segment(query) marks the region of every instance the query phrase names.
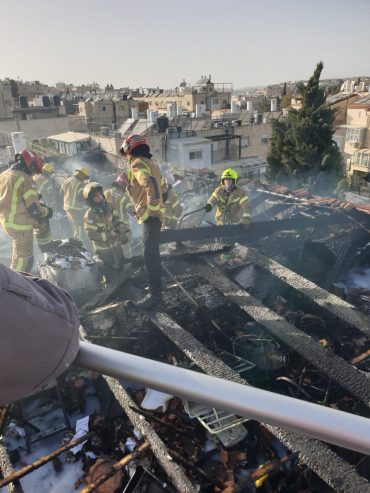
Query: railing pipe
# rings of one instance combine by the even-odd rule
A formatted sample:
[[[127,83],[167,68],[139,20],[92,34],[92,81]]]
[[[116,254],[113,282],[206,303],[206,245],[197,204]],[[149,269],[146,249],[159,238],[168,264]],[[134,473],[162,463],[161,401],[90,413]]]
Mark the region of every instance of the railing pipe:
[[[302,434],[336,445],[370,455],[370,420],[366,418],[259,389],[173,366],[130,354],[87,343],[81,341],[80,350],[74,364],[109,376],[140,384],[189,400],[227,411]]]

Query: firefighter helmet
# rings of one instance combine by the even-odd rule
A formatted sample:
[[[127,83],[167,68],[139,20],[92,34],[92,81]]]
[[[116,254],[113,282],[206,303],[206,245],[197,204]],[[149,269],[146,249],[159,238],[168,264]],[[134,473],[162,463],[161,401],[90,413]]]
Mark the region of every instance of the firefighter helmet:
[[[102,193],[103,191],[103,187],[97,182],[88,182],[90,183],[86,184],[83,190],[83,196],[86,201],[90,200],[93,192],[97,192],[98,191]]]
[[[238,176],[236,171],[230,168],[229,168],[225,170],[224,170],[221,177],[221,181],[223,184],[223,180],[227,179],[231,179],[234,181],[234,185],[236,185],[237,180]]]
[[[145,139],[141,135],[133,134],[129,136],[128,136],[123,142],[120,149],[120,154],[124,156],[130,154],[134,149],[140,145],[147,145],[147,143]]]
[[[84,178],[82,179],[90,178],[90,170],[86,167],[82,167],[84,168],[77,169],[75,170],[74,175],[77,176],[81,176]]]
[[[23,149],[23,150],[16,154],[15,157],[16,161],[22,162],[28,170],[32,173],[41,174],[43,168],[44,162],[42,158],[39,154],[32,150],[27,149]]]
[[[55,170],[54,165],[51,163],[48,163],[44,164],[44,165],[42,169],[43,172],[50,173],[50,174],[54,172]]]

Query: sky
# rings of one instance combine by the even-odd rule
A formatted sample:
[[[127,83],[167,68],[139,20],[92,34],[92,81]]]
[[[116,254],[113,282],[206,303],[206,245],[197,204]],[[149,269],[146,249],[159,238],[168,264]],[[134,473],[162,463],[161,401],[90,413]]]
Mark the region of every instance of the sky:
[[[370,74],[369,57],[367,51],[370,14],[370,0],[254,0],[64,0],[58,3],[47,0],[19,0],[15,3],[3,0],[1,7],[0,50],[0,79],[7,77],[31,81],[36,80],[52,85],[59,81],[78,84],[96,81],[103,87],[110,82],[116,87],[149,87],[174,88],[183,80],[194,84],[203,75],[211,75],[214,82],[231,82],[234,88],[262,85],[309,78],[317,62],[324,61],[322,78],[351,77]]]

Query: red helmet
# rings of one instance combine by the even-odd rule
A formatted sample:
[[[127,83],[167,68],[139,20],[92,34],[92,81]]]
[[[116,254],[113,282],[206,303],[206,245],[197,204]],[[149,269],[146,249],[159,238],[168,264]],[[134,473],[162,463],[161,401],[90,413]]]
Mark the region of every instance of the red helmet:
[[[27,168],[31,173],[41,174],[44,164],[44,162],[42,158],[39,154],[32,150],[27,149],[23,149],[23,150],[16,154],[15,159],[22,162]]]
[[[120,154],[122,155],[126,155],[131,153],[133,149],[134,149],[140,145],[147,145],[146,141],[145,140],[142,136],[134,134],[133,134],[129,136],[123,141],[123,142],[120,149]]]
[[[113,183],[114,184],[119,187],[121,188],[125,188],[127,186],[128,182],[127,177],[125,174],[126,173],[122,173],[118,175],[117,176]]]

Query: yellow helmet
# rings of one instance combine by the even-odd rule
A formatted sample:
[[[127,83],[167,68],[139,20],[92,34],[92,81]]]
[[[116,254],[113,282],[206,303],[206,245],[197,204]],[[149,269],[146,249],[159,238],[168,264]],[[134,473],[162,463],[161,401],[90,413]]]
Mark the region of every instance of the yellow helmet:
[[[100,189],[102,192],[103,188],[102,185],[97,182],[88,182],[90,183],[86,184],[83,190],[83,196],[85,200],[88,200],[89,196],[92,191]]]
[[[90,170],[86,167],[82,167],[84,168],[76,169],[74,173],[75,176],[82,175],[86,178],[89,178],[90,176]]]
[[[52,173],[55,171],[54,165],[50,163],[46,163],[46,165],[45,163],[42,169],[43,172]]]
[[[221,183],[223,183],[223,180],[226,179],[230,179],[234,180],[234,185],[236,185],[237,180],[238,176],[236,171],[230,168],[229,168],[225,170],[224,170],[221,177]]]

